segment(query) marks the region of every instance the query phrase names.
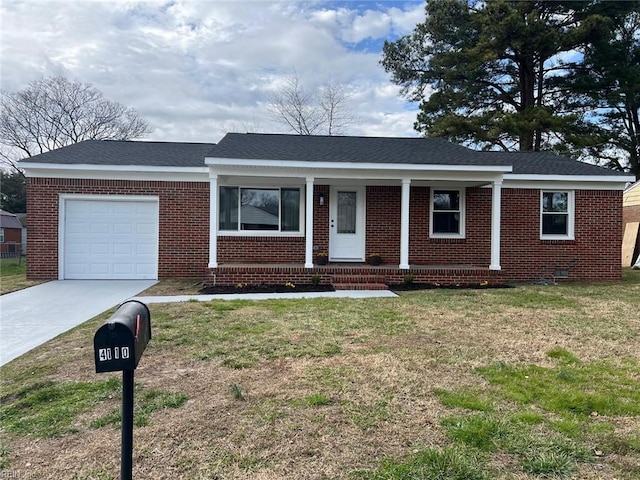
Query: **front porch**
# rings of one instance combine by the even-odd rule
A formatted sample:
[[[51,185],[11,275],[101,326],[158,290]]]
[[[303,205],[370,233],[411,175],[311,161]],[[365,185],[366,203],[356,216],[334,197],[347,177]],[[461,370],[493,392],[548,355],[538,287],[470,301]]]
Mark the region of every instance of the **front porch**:
[[[231,286],[239,284],[258,285],[263,284],[276,285],[290,283],[294,284],[311,284],[316,279],[322,284],[331,284],[336,290],[345,289],[385,289],[392,285],[401,285],[408,282],[443,286],[498,286],[506,284],[502,271],[474,265],[413,265],[408,269],[402,269],[395,265],[385,265],[373,266],[363,263],[332,263],[325,265],[315,265],[311,269],[302,264],[240,264],[233,264],[221,264],[214,268],[209,268],[204,283],[208,286]]]

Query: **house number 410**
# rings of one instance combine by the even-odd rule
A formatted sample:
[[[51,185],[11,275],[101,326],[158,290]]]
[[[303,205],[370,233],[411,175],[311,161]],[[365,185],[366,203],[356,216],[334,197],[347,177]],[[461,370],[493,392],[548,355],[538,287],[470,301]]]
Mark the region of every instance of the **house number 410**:
[[[130,347],[113,347],[113,352],[111,348],[99,348],[99,361],[107,361],[123,359],[128,359],[130,356]]]

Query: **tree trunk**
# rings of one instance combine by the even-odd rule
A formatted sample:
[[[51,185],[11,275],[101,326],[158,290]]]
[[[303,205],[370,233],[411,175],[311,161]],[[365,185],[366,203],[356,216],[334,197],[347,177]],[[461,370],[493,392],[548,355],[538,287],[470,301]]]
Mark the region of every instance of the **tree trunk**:
[[[534,150],[534,143],[535,129],[532,125],[532,120],[531,116],[535,107],[535,94],[536,74],[534,64],[534,58],[526,56],[519,62],[519,77],[521,102],[520,107],[520,112],[522,115],[522,122],[520,126],[519,147],[519,151],[530,151]]]
[[[629,160],[631,173],[636,175],[636,180],[640,180],[640,126],[639,109],[632,107],[628,109],[630,118],[629,127],[630,145]]]

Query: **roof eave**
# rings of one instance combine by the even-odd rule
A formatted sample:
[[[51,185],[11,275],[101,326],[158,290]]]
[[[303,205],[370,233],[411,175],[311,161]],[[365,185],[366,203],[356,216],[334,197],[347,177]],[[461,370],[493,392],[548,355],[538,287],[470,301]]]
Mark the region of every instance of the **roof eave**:
[[[336,170],[370,170],[382,171],[386,170],[405,171],[455,171],[466,172],[464,171],[507,173],[512,171],[512,167],[508,165],[479,165],[469,164],[461,165],[410,163],[388,163],[327,161],[319,162],[293,160],[252,159],[209,157],[205,157],[205,164],[214,167],[265,167],[298,169],[321,170],[331,169]]]
[[[635,177],[627,175],[554,175],[532,174],[523,174],[509,173],[504,176],[504,180],[531,181],[551,181],[558,182],[567,181],[590,182],[604,182],[628,184],[628,182],[635,181]]]
[[[142,172],[165,173],[208,173],[208,168],[204,166],[200,167],[186,166],[161,166],[139,165],[107,165],[85,164],[67,164],[47,163],[21,162],[19,167],[27,172],[48,171],[52,170],[57,171],[85,171],[108,172]]]

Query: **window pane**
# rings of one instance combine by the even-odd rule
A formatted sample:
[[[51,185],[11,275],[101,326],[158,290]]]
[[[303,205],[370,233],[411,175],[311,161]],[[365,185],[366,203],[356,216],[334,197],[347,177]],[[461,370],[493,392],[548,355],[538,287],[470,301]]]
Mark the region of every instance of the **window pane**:
[[[543,234],[556,235],[568,235],[568,230],[567,225],[568,215],[564,214],[543,214],[542,221],[543,219],[542,232]]]
[[[356,192],[338,192],[337,219],[337,232],[339,233],[356,234]]]
[[[459,210],[459,199],[460,191],[454,191],[434,190],[434,210]]]
[[[279,230],[279,190],[275,189],[247,189],[243,188],[241,191],[241,217],[240,222],[241,226],[241,230]]]
[[[460,229],[459,220],[460,216],[459,213],[451,212],[433,212],[433,233],[446,233],[459,234],[460,232],[459,227]]]
[[[281,206],[282,210],[281,227],[281,231],[300,231],[300,189],[282,189],[281,191]]]
[[[562,212],[566,213],[568,210],[568,192],[543,192],[543,212]]]
[[[238,230],[238,187],[220,187],[219,192],[219,230]]]

